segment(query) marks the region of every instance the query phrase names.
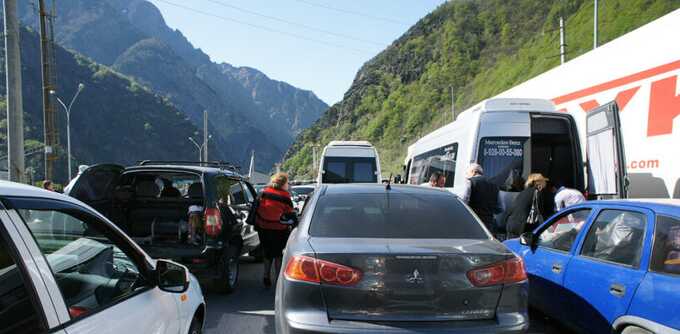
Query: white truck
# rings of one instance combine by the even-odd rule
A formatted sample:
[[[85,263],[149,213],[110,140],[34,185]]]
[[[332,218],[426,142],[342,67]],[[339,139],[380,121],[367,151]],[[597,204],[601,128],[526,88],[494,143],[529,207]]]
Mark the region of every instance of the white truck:
[[[664,16],[545,73],[498,95],[497,98],[510,98],[531,97],[551,100],[559,111],[573,116],[577,123],[582,143],[586,136],[585,125],[586,116],[592,109],[614,99],[619,106],[628,175],[630,180],[629,196],[639,198],[680,198],[680,96],[680,87],[678,80],[680,73],[680,44],[677,40],[680,29],[680,10],[676,10]]]

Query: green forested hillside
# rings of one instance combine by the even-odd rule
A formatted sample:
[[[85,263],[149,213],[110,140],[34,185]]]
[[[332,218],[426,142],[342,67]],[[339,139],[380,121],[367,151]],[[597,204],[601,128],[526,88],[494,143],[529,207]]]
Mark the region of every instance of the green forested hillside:
[[[302,133],[288,151],[284,168],[298,177],[309,176],[312,163],[312,145],[324,146],[331,140],[363,139],[371,141],[379,149],[384,175],[400,172],[407,146],[421,136],[451,120],[450,105],[452,87],[455,95],[455,110],[461,111],[479,101],[497,94],[534,76],[559,65],[559,33],[557,29],[560,15],[566,19],[568,58],[573,58],[592,49],[593,0],[454,0],[446,3],[421,20],[390,46],[361,68],[344,99],[330,108],[313,126]],[[600,0],[600,45],[680,7],[679,0]]]

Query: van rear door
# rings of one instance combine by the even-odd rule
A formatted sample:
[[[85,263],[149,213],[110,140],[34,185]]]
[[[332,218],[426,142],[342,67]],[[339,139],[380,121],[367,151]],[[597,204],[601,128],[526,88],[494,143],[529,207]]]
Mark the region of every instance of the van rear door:
[[[99,165],[91,166],[75,179],[73,186],[67,194],[68,195],[88,204],[101,213],[110,218],[110,213],[114,189],[117,184],[120,177],[124,170],[123,166],[112,164],[101,164]]]
[[[626,163],[619,114],[619,108],[615,101],[613,101],[588,112],[586,120],[586,134],[587,140],[586,153],[588,176],[588,192],[590,196],[597,198],[627,198],[627,184]]]

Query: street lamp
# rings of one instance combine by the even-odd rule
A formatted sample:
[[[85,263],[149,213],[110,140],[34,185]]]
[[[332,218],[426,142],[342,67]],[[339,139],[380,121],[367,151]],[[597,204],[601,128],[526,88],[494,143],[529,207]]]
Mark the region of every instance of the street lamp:
[[[200,163],[203,159],[203,151],[206,144],[207,146],[207,141],[200,145],[191,137],[188,137],[188,140],[192,142],[197,148],[199,153],[199,160],[198,160]],[[211,139],[212,135],[208,135],[207,138],[208,140]]]
[[[63,107],[67,117],[67,150],[68,172],[68,179],[70,182],[72,175],[71,147],[70,134],[70,118],[71,108],[81,92],[85,87],[84,83],[79,83],[77,90],[71,101],[68,106],[56,95],[56,91],[50,89],[50,94],[54,96],[60,105]]]

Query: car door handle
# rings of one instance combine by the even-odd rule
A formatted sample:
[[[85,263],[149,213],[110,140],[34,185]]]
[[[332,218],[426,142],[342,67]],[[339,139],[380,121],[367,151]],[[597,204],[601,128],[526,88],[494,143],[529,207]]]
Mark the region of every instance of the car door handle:
[[[612,284],[609,289],[609,292],[613,295],[619,297],[623,297],[625,294],[625,286],[624,286],[620,284]]]
[[[552,265],[552,271],[557,274],[561,273],[562,269],[562,265],[557,263]]]

